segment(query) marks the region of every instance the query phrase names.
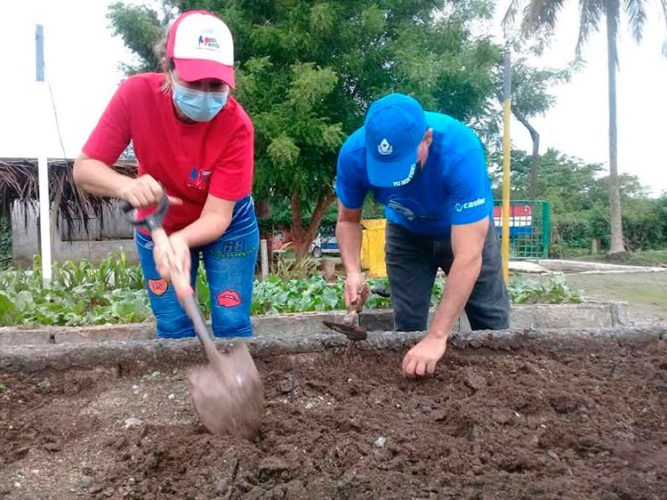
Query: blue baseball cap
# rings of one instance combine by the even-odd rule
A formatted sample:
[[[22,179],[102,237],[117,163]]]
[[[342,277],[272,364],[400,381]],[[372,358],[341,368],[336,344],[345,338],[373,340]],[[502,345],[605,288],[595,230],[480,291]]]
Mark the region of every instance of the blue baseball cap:
[[[426,121],[423,109],[418,101],[406,95],[398,93],[392,93],[372,103],[367,113],[365,122],[366,166],[370,184],[377,187],[397,187],[407,184],[414,176],[417,166],[417,153],[418,147],[427,129]]]

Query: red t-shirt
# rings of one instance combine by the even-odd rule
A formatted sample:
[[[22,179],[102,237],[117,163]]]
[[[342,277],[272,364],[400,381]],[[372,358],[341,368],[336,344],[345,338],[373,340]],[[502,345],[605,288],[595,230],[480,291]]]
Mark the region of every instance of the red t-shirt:
[[[224,108],[210,122],[184,123],[176,117],[173,107],[172,95],[161,90],[165,75],[156,73],[145,73],[130,77],[120,85],[83,148],[85,154],[108,165],[114,164],[131,140],[138,163],[138,175],[149,174],[163,184],[168,194],[183,199],[183,205],[171,205],[162,225],[168,233],[181,229],[198,219],[208,194],[227,200],[236,201],[250,194],[252,187],[254,152],[254,127],[246,112],[231,95]]]

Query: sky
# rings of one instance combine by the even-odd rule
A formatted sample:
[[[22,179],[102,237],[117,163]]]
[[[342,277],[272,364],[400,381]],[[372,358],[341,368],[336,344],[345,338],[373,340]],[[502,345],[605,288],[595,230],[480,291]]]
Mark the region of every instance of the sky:
[[[636,43],[626,25],[620,29],[619,54],[620,71],[617,75],[618,159],[619,171],[635,174],[654,196],[667,191],[667,154],[663,146],[667,141],[667,59],[661,55],[662,44],[667,34],[663,15],[658,0],[647,2],[648,16],[641,45]],[[606,31],[603,27],[601,32],[592,34],[582,53],[586,67],[573,75],[571,81],[552,89],[557,103],[545,116],[535,119],[532,123],[540,134],[542,152],[549,146],[592,163],[599,163],[608,168],[609,151],[608,90]],[[556,37],[551,45],[539,59],[533,58],[534,64],[539,67],[565,68],[574,58],[578,32],[578,17],[577,2],[569,0],[560,15]],[[513,119],[510,127],[513,146],[530,151],[532,144],[527,130]],[[498,27],[507,2],[501,1],[493,23]]]
[[[133,57],[117,36],[113,38],[106,15],[109,0],[24,0],[20,2],[5,2],[0,11],[0,43],[3,65],[0,83],[2,114],[0,121],[0,157],[37,157],[42,151],[50,157],[76,157],[123,76],[118,63],[132,61]],[[665,36],[665,26],[658,0],[648,4],[648,18],[642,43],[638,46],[623,26],[619,45],[620,71],[617,81],[619,171],[635,174],[654,196],[667,191],[667,125],[667,58],[662,57],[660,50]],[[585,161],[608,165],[608,111],[606,45],[604,32],[592,35],[582,54],[587,64],[568,83],[554,88],[557,103],[547,114],[534,120],[534,125],[541,134],[542,151],[551,146]],[[564,68],[574,57],[578,24],[576,2],[570,0],[561,15],[555,41],[535,63],[544,67]],[[53,94],[64,151],[55,124],[54,113],[47,85],[35,83],[35,26],[38,22],[44,26],[47,79]],[[514,147],[530,150],[531,144],[527,131],[514,119],[511,124],[511,136]],[[500,35],[499,22],[506,2],[501,0],[495,17],[487,26],[489,32]]]

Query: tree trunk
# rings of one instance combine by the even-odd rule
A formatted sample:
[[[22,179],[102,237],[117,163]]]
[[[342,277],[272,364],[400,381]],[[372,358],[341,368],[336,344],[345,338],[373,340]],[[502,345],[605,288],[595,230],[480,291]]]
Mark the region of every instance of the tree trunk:
[[[320,197],[312,214],[308,227],[304,228],[302,223],[301,202],[300,192],[297,189],[293,194],[290,201],[291,205],[292,223],[291,227],[295,256],[297,261],[302,259],[308,255],[310,246],[316,235],[323,217],[327,209],[336,198],[335,192],[329,191]]]
[[[609,100],[609,160],[610,172],[609,181],[611,241],[610,239],[610,254],[625,252],[623,236],[618,174],[617,153],[617,125],[616,92],[617,48],[616,44],[619,10],[618,0],[608,0],[606,16],[607,24],[608,68]]]
[[[517,119],[529,132],[531,137],[532,143],[531,171],[530,174],[529,197],[532,200],[536,199],[537,195],[537,181],[539,172],[540,160],[539,147],[540,149],[540,136],[536,129],[530,124],[524,115],[514,109],[511,110]]]
[[[255,201],[255,209],[256,215],[258,219],[265,219],[269,217],[270,213],[270,207],[268,199],[263,199]]]

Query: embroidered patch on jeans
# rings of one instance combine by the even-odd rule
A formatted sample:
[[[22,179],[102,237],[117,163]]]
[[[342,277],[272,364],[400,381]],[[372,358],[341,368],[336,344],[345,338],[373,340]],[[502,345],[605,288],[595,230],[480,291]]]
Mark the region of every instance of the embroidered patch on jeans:
[[[218,305],[225,308],[235,307],[241,304],[242,300],[238,292],[233,290],[225,290],[218,294],[217,297]]]
[[[245,246],[245,241],[241,239],[236,240],[229,240],[224,242],[223,246],[221,251],[217,250],[210,251],[212,255],[217,258],[230,258],[243,257],[252,253],[257,249],[253,246],[247,250]]]
[[[162,296],[167,291],[168,287],[168,283],[163,279],[154,280],[149,278],[148,282],[148,286],[150,290],[154,295],[158,296]]]

